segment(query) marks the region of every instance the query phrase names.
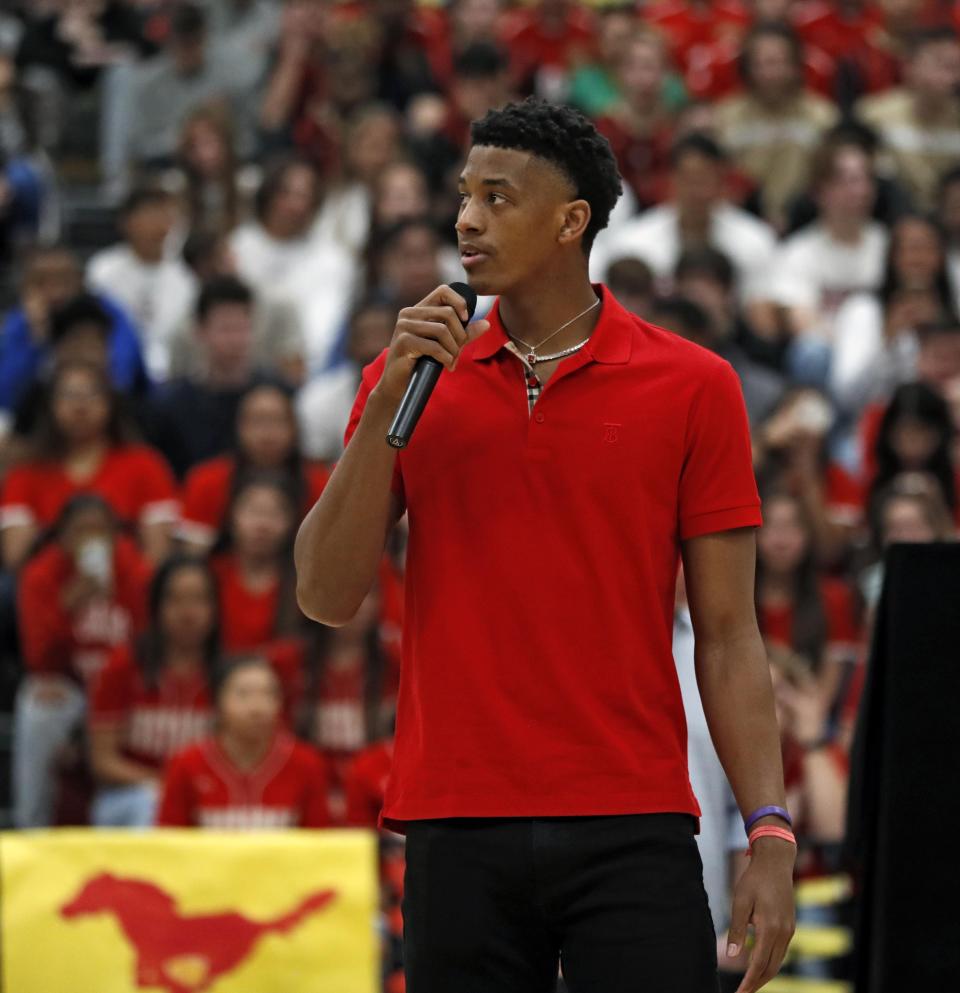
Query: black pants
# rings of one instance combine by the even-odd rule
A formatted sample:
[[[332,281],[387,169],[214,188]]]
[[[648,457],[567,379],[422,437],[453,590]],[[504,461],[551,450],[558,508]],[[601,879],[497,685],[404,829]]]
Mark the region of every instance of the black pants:
[[[558,961],[570,993],[718,993],[716,947],[691,816],[683,814],[640,814],[636,815],[542,818],[459,818],[408,821],[404,902],[404,946],[407,993],[551,993],[556,989]]]

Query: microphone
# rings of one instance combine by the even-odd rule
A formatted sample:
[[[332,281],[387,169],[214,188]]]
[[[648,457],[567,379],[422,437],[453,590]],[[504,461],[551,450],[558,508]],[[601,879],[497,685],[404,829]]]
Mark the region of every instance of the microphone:
[[[417,360],[405,393],[386,437],[387,443],[393,447],[400,449],[406,447],[444,367],[439,361],[430,356],[420,356]],[[448,285],[452,290],[464,299],[468,312],[466,324],[472,319],[477,305],[477,294],[470,286],[461,282],[455,282]]]

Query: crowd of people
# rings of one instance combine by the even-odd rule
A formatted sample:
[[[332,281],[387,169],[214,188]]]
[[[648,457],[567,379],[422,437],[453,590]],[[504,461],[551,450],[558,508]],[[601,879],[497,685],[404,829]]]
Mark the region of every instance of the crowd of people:
[[[850,746],[888,544],[953,540],[960,520],[960,4],[935,0],[736,0],[579,5],[569,0],[450,0],[446,7],[391,0],[40,0],[9,5],[0,17],[0,249],[15,299],[0,320],[0,653],[9,682],[16,678],[12,771],[14,824],[233,827],[375,826],[390,759],[403,610],[404,522],[390,535],[377,585],[352,623],[333,629],[309,622],[297,609],[291,552],[294,533],[338,459],[362,370],[390,341],[398,312],[463,273],[455,245],[456,188],[473,118],[527,95],[572,104],[596,121],[617,156],[625,192],[591,252],[591,274],[634,313],[722,355],[740,376],[750,420],[765,523],[758,534],[756,613],[769,650],[789,798],[800,842],[800,874],[829,871],[842,838]],[[736,813],[696,698],[690,626],[680,575],[674,649],[688,711],[691,775],[704,812],[701,852],[718,934],[726,925],[729,884],[744,844],[728,828]],[[64,172],[44,135],[79,93],[98,98],[97,202],[115,209],[117,241],[83,253],[60,235]],[[384,939],[399,947],[402,847],[384,834]],[[403,988],[394,954],[386,988]]]

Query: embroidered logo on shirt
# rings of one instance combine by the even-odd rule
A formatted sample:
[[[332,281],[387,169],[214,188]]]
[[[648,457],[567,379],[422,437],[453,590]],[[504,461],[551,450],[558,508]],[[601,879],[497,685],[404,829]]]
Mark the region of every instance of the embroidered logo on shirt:
[[[622,425],[618,423],[604,423],[603,428],[604,426],[603,442],[611,444],[616,443],[619,439],[618,434],[618,430]]]

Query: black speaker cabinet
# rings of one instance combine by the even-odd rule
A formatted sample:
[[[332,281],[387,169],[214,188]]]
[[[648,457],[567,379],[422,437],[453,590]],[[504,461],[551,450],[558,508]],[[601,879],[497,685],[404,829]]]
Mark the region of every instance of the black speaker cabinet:
[[[853,873],[857,895],[854,964],[856,993],[943,993],[960,990],[960,544],[894,545],[886,556],[885,578],[853,746],[846,856]]]

